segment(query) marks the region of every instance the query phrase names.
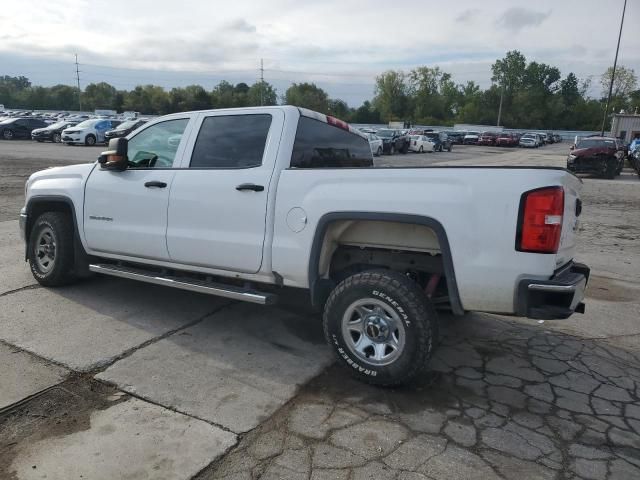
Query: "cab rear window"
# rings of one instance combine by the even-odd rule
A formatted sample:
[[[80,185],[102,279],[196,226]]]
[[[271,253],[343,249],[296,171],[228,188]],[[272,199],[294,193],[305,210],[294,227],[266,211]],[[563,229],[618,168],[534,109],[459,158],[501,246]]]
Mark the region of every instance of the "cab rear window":
[[[346,168],[373,167],[373,160],[371,150],[367,139],[343,129],[305,116],[301,116],[298,125],[290,164],[292,168]]]

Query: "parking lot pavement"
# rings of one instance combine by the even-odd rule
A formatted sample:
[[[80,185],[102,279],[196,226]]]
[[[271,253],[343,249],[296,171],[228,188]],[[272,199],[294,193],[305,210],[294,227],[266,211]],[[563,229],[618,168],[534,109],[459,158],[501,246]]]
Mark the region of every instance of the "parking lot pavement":
[[[173,478],[222,479],[266,478],[431,479],[469,478],[538,479],[640,479],[640,215],[637,177],[628,171],[614,181],[585,177],[577,259],[592,266],[586,314],[544,323],[474,313],[458,319],[442,315],[443,342],[433,361],[431,373],[409,388],[393,390],[370,387],[350,379],[342,368],[330,367],[329,349],[324,348],[319,318],[292,306],[272,308],[235,304],[211,297],[105,277],[56,290],[36,286],[24,262],[15,219],[23,200],[23,183],[30,172],[48,166],[91,160],[99,149],[13,142],[0,152],[0,361],[7,371],[0,372],[0,478]],[[396,155],[375,160],[400,165],[564,165],[567,144],[532,150],[456,146],[451,153]],[[240,432],[240,444],[228,451]]]
[[[199,321],[215,312],[227,303],[223,299],[193,294],[120,280],[95,278],[73,286],[55,289],[34,288],[20,290],[0,297],[0,340],[11,344],[76,371],[83,372],[91,371],[109,364],[119,357],[148,342]]]
[[[188,480],[236,443],[235,435],[201,421],[117,392],[109,392],[107,388],[98,384],[83,385],[76,382],[66,382],[32,401],[27,411],[18,409],[22,416],[14,416],[12,424],[5,422],[0,423],[0,433],[5,444],[0,447],[0,479],[80,479],[103,480],[128,479]]]
[[[222,310],[194,326],[166,339],[138,351],[99,374],[98,379],[114,383],[124,390],[224,427],[236,433],[246,432],[256,427],[294,396],[298,387],[317,375],[333,361],[324,341],[317,317],[303,317],[275,308],[268,308],[247,304],[237,304]]]
[[[238,448],[198,476],[198,480],[232,478],[433,479],[552,479],[557,478],[640,479],[640,358],[639,354],[548,330],[533,321],[516,321],[501,317],[475,314],[460,318],[445,318],[442,344],[433,361],[433,374],[411,387],[398,390],[381,390],[350,379],[342,369],[331,368],[307,386],[290,405],[242,440]]]
[[[63,381],[68,374],[67,370],[56,365],[52,365],[38,358],[9,345],[0,343],[0,412],[6,408]]]
[[[25,268],[26,264],[23,260],[25,251],[24,245],[20,240],[19,233],[18,220],[10,221],[0,222],[0,263],[2,270],[0,277],[0,296],[10,291],[20,289],[36,283],[28,268]]]

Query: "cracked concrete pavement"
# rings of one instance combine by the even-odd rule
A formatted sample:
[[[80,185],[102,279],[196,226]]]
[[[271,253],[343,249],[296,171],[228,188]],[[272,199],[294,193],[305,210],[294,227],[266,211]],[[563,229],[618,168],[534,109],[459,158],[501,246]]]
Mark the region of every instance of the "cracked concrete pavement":
[[[442,337],[429,374],[406,389],[381,389],[359,383],[332,364],[317,317],[290,304],[278,309],[233,303],[205,296],[110,278],[100,278],[56,291],[37,287],[23,261],[16,221],[0,222],[0,361],[6,368],[0,374],[0,479],[56,478],[253,479],[516,479],[640,479],[640,219],[637,178],[627,172],[617,180],[585,179],[578,259],[593,267],[585,313],[561,322],[540,322],[491,315],[441,316]],[[405,163],[458,163],[473,158],[481,164],[562,164],[565,145],[532,151],[462,147],[451,153],[392,157]],[[10,184],[9,195],[0,194],[0,214],[19,204],[21,191]],[[42,149],[42,145],[12,142],[13,150]],[[16,163],[17,172],[35,169],[37,163]]]

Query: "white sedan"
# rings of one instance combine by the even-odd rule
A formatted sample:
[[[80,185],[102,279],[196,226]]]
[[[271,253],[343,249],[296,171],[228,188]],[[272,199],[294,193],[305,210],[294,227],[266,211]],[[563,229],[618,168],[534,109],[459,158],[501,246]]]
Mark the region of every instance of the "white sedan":
[[[383,143],[382,139],[373,133],[367,133],[367,135],[371,151],[374,156],[378,156],[382,155],[383,151]]]
[[[419,135],[412,135],[410,138],[409,150],[415,152],[423,153],[424,152],[434,152],[434,144],[428,137]]]

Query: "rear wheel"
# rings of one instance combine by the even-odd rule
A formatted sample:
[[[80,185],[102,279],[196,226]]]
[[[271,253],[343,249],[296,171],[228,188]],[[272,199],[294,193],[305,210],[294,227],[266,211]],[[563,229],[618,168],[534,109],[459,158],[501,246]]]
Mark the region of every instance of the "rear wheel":
[[[58,133],[54,133],[52,139],[53,142],[56,143],[61,143],[61,135]]]
[[[12,130],[8,129],[5,129],[3,132],[3,138],[6,140],[11,140],[14,138],[14,134]]]
[[[379,148],[378,146],[377,152],[377,156],[381,156],[383,152],[383,150],[381,146]]]
[[[74,261],[73,238],[73,224],[69,215],[61,212],[48,212],[41,215],[36,219],[29,235],[28,252],[28,260],[33,276],[43,286],[58,286],[68,284],[76,278],[73,273]]]
[[[411,381],[425,370],[432,353],[437,335],[437,316],[431,304],[417,284],[404,275],[390,271],[381,270],[359,273],[348,277],[333,290],[325,306],[323,321],[325,336],[341,363],[345,366],[359,379],[369,383],[386,386],[397,385]]]
[[[420,146],[419,151],[419,153],[424,153],[424,151],[423,146]]]

